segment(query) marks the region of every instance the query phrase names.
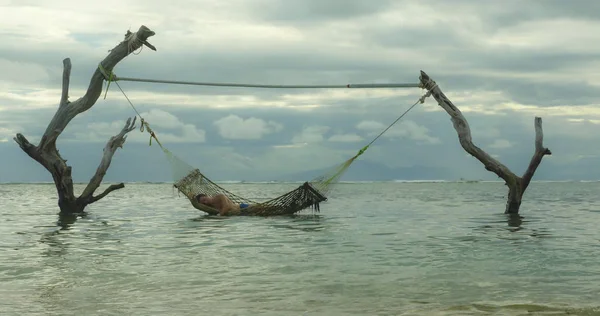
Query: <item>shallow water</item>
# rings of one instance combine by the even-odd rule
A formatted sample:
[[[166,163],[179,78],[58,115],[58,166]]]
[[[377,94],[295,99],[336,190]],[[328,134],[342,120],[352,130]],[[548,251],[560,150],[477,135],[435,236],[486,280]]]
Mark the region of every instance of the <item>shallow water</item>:
[[[192,208],[166,184],[131,184],[88,208],[90,215],[64,230],[56,226],[57,214],[55,191],[52,185],[0,185],[0,315],[250,315],[565,315],[600,315],[600,231],[600,183],[533,183],[526,194],[521,221],[503,216],[505,187],[500,183],[362,183],[340,185],[317,216],[305,211],[300,216],[271,218],[208,217]],[[298,184],[226,184],[227,188],[246,196],[259,199],[280,194]]]

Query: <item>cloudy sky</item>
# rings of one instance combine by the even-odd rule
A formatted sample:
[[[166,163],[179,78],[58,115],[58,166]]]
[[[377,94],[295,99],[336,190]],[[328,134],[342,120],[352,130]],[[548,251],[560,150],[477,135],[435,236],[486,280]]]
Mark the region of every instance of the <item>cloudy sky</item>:
[[[534,143],[534,116],[543,117],[546,146],[552,150],[536,174],[537,179],[600,179],[600,125],[600,1],[475,1],[327,0],[179,0],[175,6],[154,0],[80,2],[72,0],[42,1],[24,0],[12,1],[0,0],[0,171],[0,181],[46,181],[52,179],[42,167],[26,156],[11,138],[19,131],[32,140],[39,140],[59,102],[63,58],[72,58],[71,101],[81,96],[98,62],[120,41],[127,30],[136,31],[142,23],[157,33],[149,41],[159,49],[155,52],[146,48],[122,61],[114,71],[119,76],[197,81],[286,84],[417,83],[420,69],[427,72],[469,120],[475,143],[521,174],[531,157]],[[181,158],[216,179],[260,179],[321,168],[345,161],[418,99],[425,91],[418,89],[261,90],[119,82],[163,143]],[[413,110],[361,157],[362,161],[391,168],[440,170],[439,178],[496,178],[462,150],[447,114],[431,98]],[[114,83],[105,99],[100,99],[92,109],[76,117],[59,139],[58,148],[73,167],[76,182],[88,179],[97,166],[107,139],[120,131],[127,118],[135,114]],[[158,146],[148,147],[148,133],[132,132],[123,150],[118,150],[106,180],[149,181],[171,180],[169,166]]]

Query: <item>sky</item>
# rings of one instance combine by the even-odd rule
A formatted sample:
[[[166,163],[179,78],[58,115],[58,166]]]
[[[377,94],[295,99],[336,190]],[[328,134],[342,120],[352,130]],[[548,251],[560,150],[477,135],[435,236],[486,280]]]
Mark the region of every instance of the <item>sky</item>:
[[[119,63],[114,73],[124,77],[196,81],[271,84],[418,83],[420,69],[430,75],[470,122],[474,143],[522,175],[534,151],[534,116],[543,117],[544,141],[553,154],[544,158],[534,180],[600,180],[600,34],[600,2],[581,0],[486,1],[316,0],[179,0],[175,6],[156,0],[82,2],[71,0],[43,1],[21,0],[0,2],[0,182],[51,181],[51,175],[22,151],[12,138],[19,132],[37,143],[57,108],[61,91],[62,59],[71,58],[72,66],[70,100],[81,97],[97,64],[120,42],[127,30],[135,31],[143,24],[157,33],[148,40],[158,51],[142,48]],[[216,180],[261,180],[333,166],[349,158],[426,93],[420,88],[388,89],[341,89],[277,90],[173,85],[122,81],[118,83],[164,145],[184,161]],[[419,104],[361,155],[359,168],[379,166],[395,170],[436,170],[422,178],[497,180],[461,148],[449,117],[431,97],[423,104]],[[113,84],[91,109],[77,116],[58,139],[58,149],[72,167],[75,181],[85,181],[93,175],[109,137],[118,133],[134,112],[117,86]],[[106,181],[172,181],[170,165],[156,145],[148,146],[149,135],[136,130],[130,133],[124,147],[116,152]],[[397,178],[409,177],[398,171]]]

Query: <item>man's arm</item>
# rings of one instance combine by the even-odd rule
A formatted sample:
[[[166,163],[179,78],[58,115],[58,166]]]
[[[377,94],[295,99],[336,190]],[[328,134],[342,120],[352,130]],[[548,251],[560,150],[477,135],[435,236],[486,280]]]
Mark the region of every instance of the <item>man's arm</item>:
[[[228,212],[231,207],[231,203],[229,199],[224,195],[223,194],[219,194],[215,196],[216,200],[217,200],[219,213],[221,215],[227,215]]]
[[[197,201],[198,200],[193,199],[191,200],[190,200],[192,205],[197,209],[205,212],[209,214],[210,215],[218,215],[219,213],[218,209],[216,212],[212,210],[209,207],[208,209],[201,206],[205,206],[205,204],[202,204]],[[209,206],[211,205],[206,205]]]
[[[218,194],[216,197],[219,202],[220,206],[219,210],[221,215],[227,215],[232,212],[235,213],[239,210],[239,206],[232,201],[227,196],[222,194]]]

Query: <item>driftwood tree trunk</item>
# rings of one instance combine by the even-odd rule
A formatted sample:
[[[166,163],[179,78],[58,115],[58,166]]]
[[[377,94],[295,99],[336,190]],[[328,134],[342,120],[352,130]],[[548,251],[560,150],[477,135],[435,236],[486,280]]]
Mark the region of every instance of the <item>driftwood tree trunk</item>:
[[[99,166],[87,186],[79,197],[75,197],[71,172],[71,166],[67,165],[67,161],[61,157],[56,146],[57,139],[72,119],[79,114],[89,110],[95,103],[101,95],[105,74],[97,68],[92,77],[85,95],[73,102],[69,101],[69,87],[71,67],[70,59],[66,58],[63,62],[63,68],[62,93],[59,107],[49,124],[37,146],[30,143],[24,135],[18,133],[14,139],[24,152],[43,166],[51,173],[58,193],[58,204],[62,214],[82,213],[87,205],[91,204],[103,198],[111,192],[124,187],[123,183],[112,185],[99,195],[93,195],[101,183],[105,174],[109,167],[113,156],[118,147],[122,147],[126,139],[126,134],[135,129],[135,120],[128,119],[120,133],[110,138],[104,149],[104,153]],[[156,33],[142,25],[136,33],[127,32],[124,40],[111,50],[107,57],[100,63],[105,72],[110,73],[117,64],[132,52],[144,45],[156,50],[146,40]]]
[[[484,165],[486,170],[493,172],[504,180],[509,189],[505,213],[508,214],[518,214],[522,199],[524,193],[531,181],[535,172],[545,155],[551,155],[551,151],[543,146],[543,140],[542,119],[536,116],[534,121],[535,131],[535,151],[528,167],[522,177],[518,176],[507,167],[475,145],[472,141],[471,131],[467,121],[464,117],[459,109],[449,100],[436,84],[425,72],[421,71],[420,81],[423,87],[429,91],[438,103],[450,116],[459,139],[461,145],[465,151],[477,159]]]

